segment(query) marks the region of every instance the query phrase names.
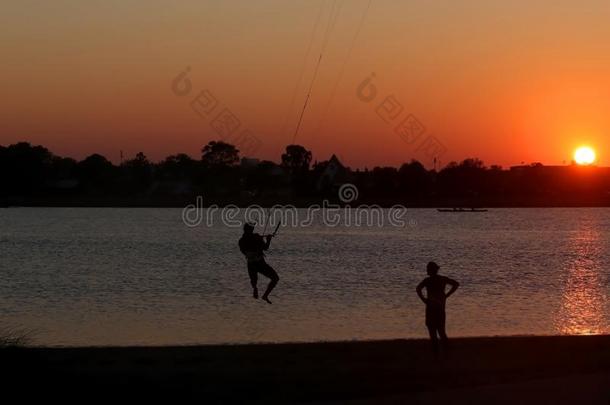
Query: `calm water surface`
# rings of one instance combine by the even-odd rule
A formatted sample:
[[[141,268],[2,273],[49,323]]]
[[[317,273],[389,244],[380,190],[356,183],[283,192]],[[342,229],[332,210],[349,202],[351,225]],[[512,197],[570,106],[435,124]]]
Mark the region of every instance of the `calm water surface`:
[[[224,226],[188,228],[181,222],[181,209],[91,209],[13,208],[0,210],[0,326],[35,329],[35,343],[49,345],[129,345],[341,340],[413,337],[424,337],[423,308],[413,290],[425,275],[424,264],[433,259],[442,265],[441,272],[459,280],[462,286],[448,304],[448,333],[453,336],[536,334],[589,334],[610,333],[610,209],[495,209],[483,214],[438,213],[434,210],[409,210],[407,227],[327,227],[320,224],[303,228],[282,228],[267,259],[281,276],[272,306],[252,299],[244,259],[236,247],[241,230]]]

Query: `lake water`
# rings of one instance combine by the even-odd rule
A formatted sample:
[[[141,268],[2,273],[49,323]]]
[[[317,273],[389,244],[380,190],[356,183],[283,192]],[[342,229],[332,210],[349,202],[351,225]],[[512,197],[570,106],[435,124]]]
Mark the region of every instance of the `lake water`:
[[[326,226],[318,219],[308,227],[283,227],[273,242],[267,261],[277,270],[281,278],[270,305],[252,298],[245,262],[236,245],[242,231],[223,225],[187,227],[183,222],[180,209],[1,208],[0,214],[0,327],[34,329],[34,343],[48,345],[130,345],[343,340],[418,337],[426,336],[423,305],[413,291],[425,274],[425,263],[435,259],[442,267],[441,272],[460,281],[462,286],[448,301],[448,334],[454,336],[545,334],[589,334],[610,333],[610,209],[494,209],[487,213],[441,213],[428,209],[408,209],[406,227],[386,225],[382,227]]]

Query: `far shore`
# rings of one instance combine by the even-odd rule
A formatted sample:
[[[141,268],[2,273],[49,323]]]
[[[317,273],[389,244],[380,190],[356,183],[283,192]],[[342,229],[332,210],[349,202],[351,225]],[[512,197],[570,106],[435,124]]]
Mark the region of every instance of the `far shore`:
[[[560,336],[540,337],[523,337],[453,338],[450,353],[435,360],[427,340],[396,340],[384,341],[157,347],[0,348],[0,363],[3,385],[19,392],[20,397],[72,397],[87,399],[140,398],[195,398],[200,403],[283,403],[302,402],[327,403],[353,401],[357,403],[424,403],[451,400],[446,403],[610,403],[610,336]]]

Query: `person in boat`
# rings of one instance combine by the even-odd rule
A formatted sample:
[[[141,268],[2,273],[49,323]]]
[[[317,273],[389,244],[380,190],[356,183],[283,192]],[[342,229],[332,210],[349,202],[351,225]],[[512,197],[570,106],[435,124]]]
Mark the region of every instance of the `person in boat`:
[[[264,251],[269,249],[271,240],[273,236],[269,235],[262,236],[254,232],[254,225],[246,222],[243,227],[243,234],[239,241],[239,248],[246,258],[249,277],[253,291],[253,298],[258,299],[259,295],[257,285],[259,273],[270,279],[268,286],[262,297],[263,300],[270,304],[272,303],[269,299],[270,294],[277,284],[279,280],[279,276],[276,272],[270,265],[266,263]]]
[[[439,349],[439,337],[441,345],[445,351],[449,340],[448,339],[445,328],[446,319],[445,306],[447,298],[453,294],[459,288],[459,283],[452,279],[438,274],[440,266],[434,262],[429,262],[427,266],[427,271],[428,277],[423,280],[416,288],[417,295],[426,304],[425,321],[430,337],[434,353],[438,355]],[[450,290],[446,292],[446,286],[450,286]],[[422,294],[425,288],[426,294]]]

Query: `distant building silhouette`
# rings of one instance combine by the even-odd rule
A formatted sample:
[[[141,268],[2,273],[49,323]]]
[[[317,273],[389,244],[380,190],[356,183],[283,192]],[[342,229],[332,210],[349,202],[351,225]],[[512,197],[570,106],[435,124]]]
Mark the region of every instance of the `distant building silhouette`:
[[[316,189],[319,191],[329,189],[338,189],[343,184],[349,181],[350,177],[350,172],[340,161],[334,153],[329,160],[318,164],[323,169],[317,180],[316,185]]]

